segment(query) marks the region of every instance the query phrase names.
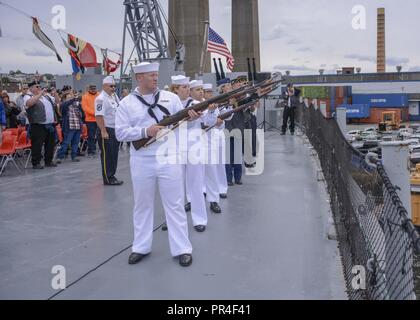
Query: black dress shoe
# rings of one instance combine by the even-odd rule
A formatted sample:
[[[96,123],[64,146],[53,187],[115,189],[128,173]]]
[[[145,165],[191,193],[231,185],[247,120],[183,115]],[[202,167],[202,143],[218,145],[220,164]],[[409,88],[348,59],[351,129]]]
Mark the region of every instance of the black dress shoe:
[[[142,261],[142,259],[148,255],[149,254],[147,254],[131,253],[128,260],[128,263],[131,265],[137,264]]]
[[[243,183],[240,179],[240,181],[238,181],[237,180],[236,185],[243,185]]]
[[[214,202],[213,201],[210,205],[210,207],[211,211],[215,213],[216,214],[221,214],[222,212],[222,211],[218,203]]]
[[[220,194],[220,198],[223,199],[227,199],[228,198],[227,194]]]
[[[73,161],[71,162],[78,163],[81,161],[79,159],[75,158],[71,160]]]
[[[231,187],[235,186],[234,185],[234,183],[232,182],[228,182],[228,186]]]
[[[187,203],[185,206],[185,210],[186,212],[190,212],[191,210],[191,203]]]
[[[116,185],[123,185],[124,183],[125,182],[121,181],[114,177],[112,177],[111,180],[115,182],[116,183],[118,184]]]
[[[292,137],[294,135],[296,134],[293,132],[291,132]]]
[[[257,165],[254,163],[250,164],[246,163],[245,162],[245,167],[248,168],[253,168]]]
[[[44,169],[44,166],[43,166],[39,164],[35,165],[33,167],[34,170],[40,170]]]
[[[110,178],[109,181],[106,181],[105,180],[104,185],[111,186],[120,186],[125,182],[120,181],[115,178]]]
[[[44,167],[51,168],[55,168],[59,166],[55,163],[49,163],[44,165],[46,166]]]
[[[197,232],[201,232],[200,233],[205,231],[206,230],[206,226],[200,225],[194,227]]]
[[[191,266],[192,262],[192,255],[190,254],[184,254],[179,256],[179,264],[183,267],[187,267]]]
[[[283,136],[287,134],[285,132],[280,132],[282,133],[279,135]]]
[[[167,224],[168,223],[164,222],[161,229],[163,231],[167,231],[168,229]]]

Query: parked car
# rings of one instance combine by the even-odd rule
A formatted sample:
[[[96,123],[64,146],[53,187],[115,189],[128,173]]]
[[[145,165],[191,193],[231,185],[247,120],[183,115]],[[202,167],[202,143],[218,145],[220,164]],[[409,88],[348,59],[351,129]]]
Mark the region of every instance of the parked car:
[[[420,153],[412,153],[410,156],[410,158],[411,162],[415,165],[419,163],[420,163]]]
[[[410,145],[409,148],[411,154],[416,153],[420,153],[420,144],[415,144],[417,145]]]

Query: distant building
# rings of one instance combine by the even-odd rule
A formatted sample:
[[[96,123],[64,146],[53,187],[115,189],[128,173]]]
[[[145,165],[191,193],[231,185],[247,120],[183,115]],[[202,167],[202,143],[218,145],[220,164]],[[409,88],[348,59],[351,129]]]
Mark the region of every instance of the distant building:
[[[376,123],[381,111],[397,111],[402,121],[420,121],[420,72],[371,73],[357,73],[351,72],[351,68],[346,68],[339,74],[334,74],[328,75],[324,74],[296,76],[284,76],[284,83],[292,83],[298,86],[352,86],[353,103],[368,103],[371,111],[369,117],[363,121]]]

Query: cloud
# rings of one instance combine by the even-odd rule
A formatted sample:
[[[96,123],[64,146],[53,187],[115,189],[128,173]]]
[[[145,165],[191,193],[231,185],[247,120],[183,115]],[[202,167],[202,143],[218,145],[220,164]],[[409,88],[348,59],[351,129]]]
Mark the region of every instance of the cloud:
[[[415,72],[418,71],[416,72],[420,71],[420,66],[414,66],[412,67],[411,67],[407,70],[411,72]]]
[[[267,34],[263,36],[262,35],[262,39],[268,41],[277,40],[282,38],[286,36],[285,30],[286,28],[280,25],[275,25],[273,29]]]
[[[48,57],[55,56],[53,52],[48,51],[40,49],[33,49],[35,48],[28,50],[24,50],[24,54],[29,57]]]
[[[293,65],[275,65],[274,68],[275,70],[284,71],[314,71],[315,69],[310,68],[304,65],[299,66]]]
[[[298,52],[307,52],[312,51],[312,48],[310,47],[301,47],[296,50]]]
[[[287,44],[292,45],[296,45],[301,43],[301,42],[300,40],[296,38],[294,38],[290,39],[287,43]]]
[[[368,62],[376,63],[376,57],[367,55],[353,54],[349,54],[344,56],[344,58],[349,59],[357,60],[361,62],[367,61]],[[406,58],[390,57],[386,59],[387,61],[387,65],[394,66],[405,64],[409,63],[409,58]]]
[[[231,5],[226,5],[226,7],[225,5],[221,11],[222,15],[225,16],[230,16],[232,11],[232,9]]]
[[[344,58],[349,59],[357,60],[361,62],[365,61],[370,62],[376,63],[376,57],[367,55],[355,54],[348,54],[344,56]]]
[[[402,58],[390,57],[386,59],[387,61],[387,65],[394,66],[396,66],[409,63],[410,60],[407,58]]]

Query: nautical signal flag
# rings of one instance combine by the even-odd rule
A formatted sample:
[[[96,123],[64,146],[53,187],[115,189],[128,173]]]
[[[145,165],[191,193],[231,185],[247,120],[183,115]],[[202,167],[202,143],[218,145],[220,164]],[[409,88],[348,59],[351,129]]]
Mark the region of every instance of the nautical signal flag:
[[[219,54],[223,56],[227,59],[227,67],[232,71],[234,67],[235,60],[227,46],[225,40],[211,28],[209,26],[209,34],[208,38],[207,51],[213,53]]]
[[[41,42],[55,53],[57,58],[59,62],[63,62],[63,61],[53,43],[51,40],[41,29],[37,18],[33,17],[32,16],[33,24],[33,33]]]

